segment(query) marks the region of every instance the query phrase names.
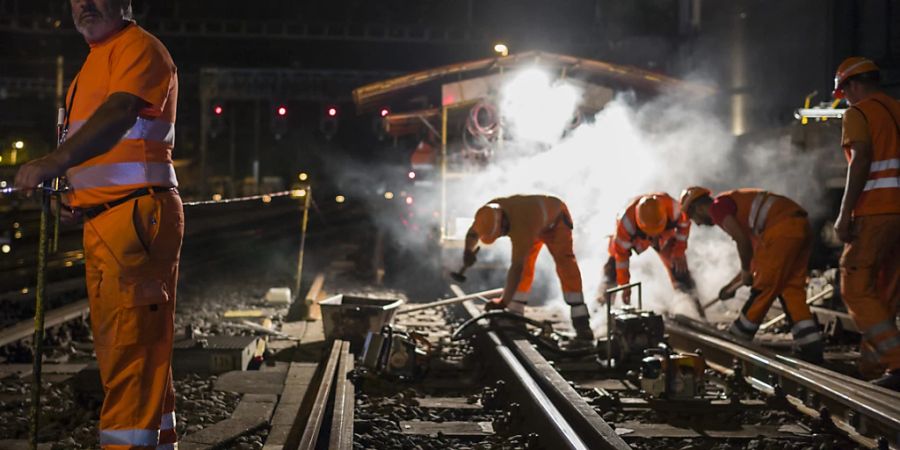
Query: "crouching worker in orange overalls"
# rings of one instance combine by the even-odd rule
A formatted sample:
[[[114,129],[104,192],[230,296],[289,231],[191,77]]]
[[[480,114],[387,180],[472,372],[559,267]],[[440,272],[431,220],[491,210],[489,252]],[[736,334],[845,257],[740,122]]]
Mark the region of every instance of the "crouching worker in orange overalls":
[[[85,269],[95,350],[105,396],[100,414],[99,443],[105,449],[176,449],[175,398],[171,372],[176,286],[184,220],[172,159],[174,141],[178,82],[176,68],[164,45],[132,20],[130,0],[70,0],[75,26],[90,46],[90,52],[66,95],[66,139],[55,152],[25,164],[16,175],[16,188],[32,189],[40,183],[65,174],[71,187],[69,202],[84,220]]]
[[[610,239],[608,250],[609,258],[604,267],[604,283],[606,287],[629,284],[630,280],[630,259],[632,252],[639,254],[652,247],[656,251],[668,272],[673,287],[691,297],[695,304],[699,315],[704,317],[704,310],[700,307],[695,288],[695,284],[688,268],[686,253],[690,227],[690,219],[682,211],[680,203],[664,192],[635,197],[616,221],[616,232]],[[631,289],[622,291],[623,302],[630,303]],[[598,300],[609,301],[608,295],[603,294]]]
[[[554,260],[566,303],[571,307],[571,316],[577,339],[583,341],[593,341],[593,333],[590,327],[588,310],[584,302],[581,273],[574,254],[572,232],[574,225],[570,214],[564,202],[555,197],[543,195],[517,195],[492,200],[478,210],[473,224],[467,232],[464,251],[464,266],[471,266],[476,260],[476,248],[479,240],[489,245],[502,236],[509,236],[512,244],[512,256],[503,293],[498,303],[514,314],[523,315],[534,278],[535,263],[542,246],[546,245]]]
[[[757,189],[740,189],[722,193],[712,199],[710,190],[700,187],[691,187],[684,190],[681,197],[682,208],[695,223],[706,226],[717,225],[730,235],[736,244],[741,263],[741,272],[719,292],[719,298],[723,300],[734,297],[736,290],[743,285],[751,286],[751,293],[740,314],[729,329],[729,333],[741,339],[752,340],[775,298],[781,296],[786,315],[792,325],[791,331],[794,341],[795,351],[799,357],[811,362],[821,362],[824,348],[823,338],[806,302],[806,279],[811,248],[811,231],[805,210],[788,198]]]

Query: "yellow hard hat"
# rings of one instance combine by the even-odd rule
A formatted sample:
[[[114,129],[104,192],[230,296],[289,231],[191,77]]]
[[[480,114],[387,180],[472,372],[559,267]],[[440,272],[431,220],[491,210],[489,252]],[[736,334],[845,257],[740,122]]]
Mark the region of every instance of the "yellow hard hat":
[[[711,191],[705,187],[693,186],[683,190],[680,197],[681,209],[684,213],[688,213],[688,212],[694,201],[702,197],[711,195]]]
[[[640,199],[636,207],[636,217],[638,227],[646,234],[652,237],[661,233],[665,228],[668,221],[666,215],[665,206],[658,195],[646,195]]]
[[[880,71],[874,62],[867,58],[857,56],[845,59],[839,66],[836,72],[834,80],[834,85],[833,98],[840,99],[844,97],[843,86],[850,77],[864,73]]]
[[[501,234],[502,210],[499,204],[495,203],[490,203],[483,206],[476,212],[473,226],[481,241],[487,244],[493,243]]]

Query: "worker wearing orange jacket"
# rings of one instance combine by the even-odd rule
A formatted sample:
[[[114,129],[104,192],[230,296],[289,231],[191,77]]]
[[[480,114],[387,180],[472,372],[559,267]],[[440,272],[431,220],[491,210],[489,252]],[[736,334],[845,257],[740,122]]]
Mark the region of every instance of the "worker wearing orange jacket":
[[[722,193],[712,199],[710,190],[700,187],[688,187],[681,195],[682,208],[694,222],[700,225],[717,225],[735,240],[742,268],[735,278],[720,290],[719,299],[724,300],[734,297],[736,290],[743,285],[751,286],[751,293],[740,314],[729,329],[729,333],[741,339],[752,340],[775,298],[780,296],[791,327],[796,352],[801,358],[814,362],[821,362],[824,345],[823,338],[806,302],[806,279],[811,248],[811,231],[805,210],[789,198],[758,189],[740,189]]]
[[[65,173],[72,189],[68,201],[84,219],[84,243],[87,284],[95,349],[105,394],[100,416],[100,445],[105,449],[175,449],[176,443],[174,401],[171,367],[177,273],[184,221],[172,159],[178,83],[175,65],[163,44],[132,21],[130,0],[71,0],[74,23],[91,48],[86,60],[69,89],[66,104],[67,139],[55,152],[22,166],[16,177],[16,187],[27,189]]]
[[[546,245],[554,260],[566,303],[571,307],[571,317],[578,339],[593,340],[593,333],[590,327],[588,310],[584,302],[581,273],[574,254],[572,232],[574,225],[567,207],[563,201],[553,196],[539,195],[518,195],[493,199],[476,212],[474,223],[467,232],[464,251],[464,266],[475,264],[478,241],[489,245],[502,236],[509,236],[512,244],[512,256],[504,290],[499,304],[515,314],[523,315],[534,277],[536,259],[542,247]]]
[[[835,76],[835,98],[846,98],[850,106],[843,115],[842,146],[849,163],[846,185],[834,231],[845,244],[840,264],[842,278],[841,293],[848,310],[864,336],[861,352],[864,359],[869,359],[886,372],[873,383],[900,391],[900,335],[896,323],[897,310],[900,299],[900,102],[884,93],[880,88],[878,67],[870,60],[862,57],[850,57],[840,65]]]
[[[650,248],[656,250],[666,269],[675,288],[690,295],[697,303],[699,313],[703,316],[703,310],[699,305],[699,300],[694,292],[695,284],[688,269],[686,254],[687,245],[690,229],[690,219],[682,212],[680,203],[667,194],[662,192],[640,196],[632,200],[617,220],[615,235],[610,237],[608,250],[610,256],[604,267],[605,285],[624,285],[630,283],[630,259],[632,252],[639,254]],[[626,290],[622,292],[624,303],[630,303],[631,290]]]

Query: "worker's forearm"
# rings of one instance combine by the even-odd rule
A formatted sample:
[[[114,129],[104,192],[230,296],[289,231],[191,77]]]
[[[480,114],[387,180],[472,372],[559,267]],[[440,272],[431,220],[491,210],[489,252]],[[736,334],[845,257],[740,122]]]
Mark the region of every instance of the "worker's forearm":
[[[55,151],[48,156],[56,161],[63,171],[108,151],[115,145],[136,122],[141,105],[141,100],[128,94],[115,93],[98,108],[77,132],[72,135]]]
[[[845,217],[849,217],[852,213],[865,186],[868,176],[871,164],[871,158],[868,154],[861,152],[853,151],[847,174],[846,184],[840,210],[840,214]]]
[[[505,303],[512,301],[513,296],[517,290],[518,286],[521,281],[524,265],[520,263],[517,263],[510,266],[507,275],[506,286],[505,284],[502,301]]]
[[[737,241],[737,248],[741,264],[741,271],[749,271],[750,269],[753,256],[753,251],[752,244],[748,241]]]
[[[467,232],[465,239],[464,250],[468,252],[474,251],[479,239],[477,234],[472,227]]]

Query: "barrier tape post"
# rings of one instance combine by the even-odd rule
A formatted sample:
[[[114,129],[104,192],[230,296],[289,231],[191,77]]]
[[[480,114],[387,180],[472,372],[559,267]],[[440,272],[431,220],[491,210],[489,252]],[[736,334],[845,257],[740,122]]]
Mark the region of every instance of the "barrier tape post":
[[[296,276],[294,294],[294,301],[300,300],[300,294],[305,247],[305,243],[307,231],[309,211],[311,200],[311,187],[307,186],[304,190],[304,203],[301,227],[301,236],[300,245],[298,253],[297,273]]]

